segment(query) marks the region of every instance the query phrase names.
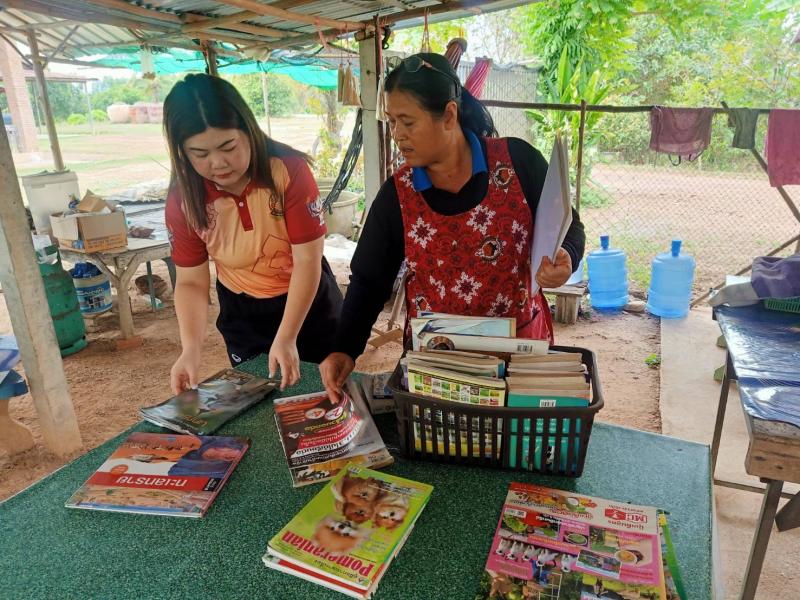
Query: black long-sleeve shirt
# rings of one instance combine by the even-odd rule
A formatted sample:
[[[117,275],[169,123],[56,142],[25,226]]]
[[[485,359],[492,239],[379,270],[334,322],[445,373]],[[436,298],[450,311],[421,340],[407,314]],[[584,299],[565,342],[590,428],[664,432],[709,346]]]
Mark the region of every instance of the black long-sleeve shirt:
[[[393,285],[405,255],[404,229],[399,200],[394,178],[389,178],[380,189],[372,205],[352,260],[350,283],[345,299],[334,350],[345,353],[355,359],[362,353],[378,315],[391,295]],[[507,138],[512,164],[534,219],[548,166],[542,154],[525,141],[517,138]],[[443,215],[456,215],[470,210],[482,202],[488,191],[489,176],[488,172],[478,172],[456,194],[433,187],[421,193],[431,209]],[[577,213],[573,208],[572,222],[562,246],[570,256],[574,271],[583,257],[585,240],[584,228]],[[481,140],[482,151],[486,155],[485,141]]]

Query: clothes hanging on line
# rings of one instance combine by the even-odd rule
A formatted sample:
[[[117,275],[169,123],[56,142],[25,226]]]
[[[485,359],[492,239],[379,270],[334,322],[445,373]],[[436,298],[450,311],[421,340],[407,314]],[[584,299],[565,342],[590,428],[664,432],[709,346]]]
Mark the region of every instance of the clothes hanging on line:
[[[800,185],[800,110],[794,109],[772,109],[769,116],[765,153],[770,186]]]
[[[747,149],[755,149],[755,136],[759,114],[759,111],[747,108],[733,108],[728,110],[728,126],[734,129],[734,135],[732,143],[732,148]]]
[[[694,160],[709,146],[711,135],[711,126],[714,110],[708,107],[698,108],[671,108],[659,106],[654,106],[650,113],[651,136],[650,143],[650,149],[659,152],[677,156],[681,159]]]

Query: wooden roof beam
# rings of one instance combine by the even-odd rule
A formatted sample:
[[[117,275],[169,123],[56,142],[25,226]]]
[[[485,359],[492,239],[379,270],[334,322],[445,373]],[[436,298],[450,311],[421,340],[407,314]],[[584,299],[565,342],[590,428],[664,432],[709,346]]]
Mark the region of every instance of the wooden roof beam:
[[[12,31],[24,33],[31,29],[38,30],[43,30],[55,28],[69,27],[84,24],[77,21],[65,20],[59,20],[45,23],[30,23],[29,25],[8,27],[4,27],[0,28],[4,31]]]
[[[84,24],[105,24],[124,28],[143,29],[152,31],[169,32],[175,29],[162,25],[158,25],[109,15],[107,11],[94,10],[78,11],[73,8],[59,6],[57,7],[34,0],[0,0],[0,6],[41,14],[56,18],[66,19]]]
[[[128,14],[135,17],[157,20],[169,23],[178,24],[182,23],[180,16],[171,13],[159,11],[136,5],[131,4],[123,0],[81,0],[85,3],[104,8],[111,9]]]
[[[212,28],[233,28],[228,26],[263,17],[263,15],[250,11],[244,11],[233,14],[219,17],[200,17],[199,15],[189,14],[183,15],[187,24],[183,27],[184,31],[195,31]],[[316,1],[317,0],[279,0],[281,1],[271,3],[274,8],[289,9]],[[272,30],[280,33],[278,37],[283,37],[288,32],[281,30]]]
[[[114,42],[91,44],[70,45],[65,47],[65,50],[75,50],[79,52],[85,53],[87,49],[100,48],[110,48],[126,46],[140,46],[144,45],[149,46],[176,48],[196,51],[200,51],[200,46],[187,39],[181,40],[168,39],[173,36],[159,36],[157,37],[146,37],[139,40],[131,40],[129,44],[118,42]],[[217,47],[216,51],[218,55],[224,55],[240,58],[241,54],[235,51]],[[54,59],[50,62],[59,62]],[[88,64],[75,61],[79,64]]]
[[[229,19],[225,17],[217,18],[203,18],[196,15],[185,15],[187,22],[181,27],[181,31],[188,34],[215,29],[226,29],[261,36],[267,36],[277,38],[282,38],[288,35],[298,35],[291,32],[258,25],[253,25],[239,22],[246,20],[259,17],[259,15],[245,11],[231,16],[237,19]],[[247,16],[240,19],[243,14]]]
[[[221,3],[255,13],[261,16],[267,16],[291,22],[297,22],[312,25],[316,25],[343,30],[355,31],[366,28],[366,23],[362,22],[331,19],[323,17],[292,12],[270,5],[265,5],[253,0],[219,0]]]
[[[465,10],[479,14],[481,6],[488,3],[488,0],[443,0],[440,4],[422,8],[417,8],[406,11],[390,14],[380,18],[382,23],[391,24],[401,21],[414,18],[423,17],[426,11],[430,14],[436,14],[460,10]]]

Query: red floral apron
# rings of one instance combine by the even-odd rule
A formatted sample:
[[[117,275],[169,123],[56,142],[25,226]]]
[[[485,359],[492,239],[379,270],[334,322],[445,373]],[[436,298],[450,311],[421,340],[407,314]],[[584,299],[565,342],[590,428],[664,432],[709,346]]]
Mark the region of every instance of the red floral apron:
[[[394,173],[394,177],[402,214],[408,276],[406,280],[407,338],[409,333],[408,319],[417,316],[419,311],[432,311],[462,315],[516,317],[517,337],[553,340],[553,328],[549,308],[541,290],[532,299],[530,257],[533,227],[531,212],[513,167],[505,139],[485,138],[489,179],[487,194],[480,204],[466,212],[451,216],[441,215],[430,208],[422,195],[413,188],[411,167],[404,165]]]

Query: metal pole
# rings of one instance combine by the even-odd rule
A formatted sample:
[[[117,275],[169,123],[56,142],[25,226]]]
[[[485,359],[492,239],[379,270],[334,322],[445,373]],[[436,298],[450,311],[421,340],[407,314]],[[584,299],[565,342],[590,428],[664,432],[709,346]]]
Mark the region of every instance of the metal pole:
[[[763,499],[756,533],[753,540],[740,596],[740,600],[752,600],[755,596],[773,524],[774,523],[783,482],[775,480],[766,480],[767,486]]]
[[[575,207],[577,212],[580,213],[581,188],[583,165],[583,159],[584,139],[586,115],[586,101],[582,98],[581,103],[579,131],[578,150],[576,173],[576,184]]]
[[[727,351],[725,371],[721,387],[720,395],[716,417],[715,426],[711,447],[711,472],[713,478],[717,461],[723,426],[730,386],[731,379],[736,379],[730,351]]]
[[[50,103],[46,88],[46,84],[43,67],[43,60],[40,55],[35,30],[29,29],[27,33],[28,40],[36,81],[42,101],[53,160],[56,171],[64,171],[65,167],[61,152],[54,120]]]
[[[96,134],[94,121],[92,113],[93,108],[92,107],[91,99],[90,94],[88,90],[88,82],[84,80],[84,90],[87,101],[88,111],[88,117],[91,127],[92,135]]]
[[[268,80],[267,75],[264,71],[260,71],[262,88],[262,92],[265,114],[267,125],[267,133],[271,138],[271,130],[270,109],[268,95]]]

